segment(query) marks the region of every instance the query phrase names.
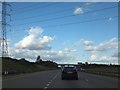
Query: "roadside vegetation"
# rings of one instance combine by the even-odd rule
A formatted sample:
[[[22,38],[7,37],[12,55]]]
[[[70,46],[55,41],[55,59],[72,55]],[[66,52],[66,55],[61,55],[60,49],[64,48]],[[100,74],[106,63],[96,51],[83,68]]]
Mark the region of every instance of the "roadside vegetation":
[[[29,73],[43,71],[47,70],[51,70],[58,69],[57,64],[57,63],[50,61],[41,61],[43,60],[34,62],[29,62],[29,61],[24,59],[24,58],[17,60],[19,59],[15,59],[7,57],[6,58],[2,58],[2,75],[11,75],[16,74]]]
[[[120,69],[120,65],[115,65],[109,64],[111,65],[101,64],[89,64],[86,62],[85,64],[81,63],[77,65],[80,67],[80,71],[81,71],[85,72],[99,75],[103,75],[113,77],[120,77],[120,71],[119,73]]]

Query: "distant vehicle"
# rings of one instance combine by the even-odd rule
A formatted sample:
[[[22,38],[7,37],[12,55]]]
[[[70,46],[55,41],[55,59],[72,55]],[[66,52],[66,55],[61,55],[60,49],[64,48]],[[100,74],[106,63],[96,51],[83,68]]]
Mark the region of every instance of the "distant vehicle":
[[[67,79],[74,79],[78,80],[78,75],[76,67],[64,67],[62,70],[61,78],[62,80]]]

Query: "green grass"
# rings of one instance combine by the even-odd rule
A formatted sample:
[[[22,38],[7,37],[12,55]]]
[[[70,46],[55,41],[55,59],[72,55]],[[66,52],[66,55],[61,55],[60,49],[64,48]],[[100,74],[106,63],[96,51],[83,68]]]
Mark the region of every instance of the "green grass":
[[[115,77],[120,77],[119,75],[120,73],[117,71],[120,71],[120,68],[116,67],[115,67],[109,66],[111,67],[99,67],[87,69],[85,70],[86,72],[95,74],[108,76]]]
[[[52,67],[39,64],[31,62],[29,62],[25,60],[20,60],[8,58],[3,58],[2,61],[2,71],[4,76],[4,72],[7,71],[10,73],[8,74],[13,74],[28,73],[35,72],[49,70],[57,69],[57,67]]]

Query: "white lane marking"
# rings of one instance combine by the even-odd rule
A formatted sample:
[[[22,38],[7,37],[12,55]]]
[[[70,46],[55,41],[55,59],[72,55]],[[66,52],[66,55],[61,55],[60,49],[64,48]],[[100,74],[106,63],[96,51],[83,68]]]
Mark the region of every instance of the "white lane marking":
[[[44,89],[47,89],[47,87],[44,87]]]
[[[50,81],[49,84],[51,83]]]
[[[43,88],[46,89],[47,89],[55,78],[58,76],[59,72],[46,84],[47,85]]]
[[[86,79],[84,80],[88,82],[88,79]]]
[[[47,86],[51,85],[49,84],[45,85]]]

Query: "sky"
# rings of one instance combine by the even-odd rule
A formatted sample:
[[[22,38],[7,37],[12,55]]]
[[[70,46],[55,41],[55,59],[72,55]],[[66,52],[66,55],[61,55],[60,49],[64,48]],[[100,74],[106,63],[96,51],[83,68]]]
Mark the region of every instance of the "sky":
[[[118,64],[118,17],[117,19],[118,13],[118,3],[116,2],[11,2],[9,3],[12,7],[12,12],[8,6],[7,12],[11,14],[11,21],[8,16],[7,18],[7,22],[11,25],[11,30],[9,26],[8,28],[7,26],[7,32],[9,48],[9,53],[10,57],[17,58],[26,58],[28,61],[35,62],[38,55],[40,55],[43,60],[50,60],[56,62],[60,64],[76,64],[79,62],[83,62],[105,64]]]

